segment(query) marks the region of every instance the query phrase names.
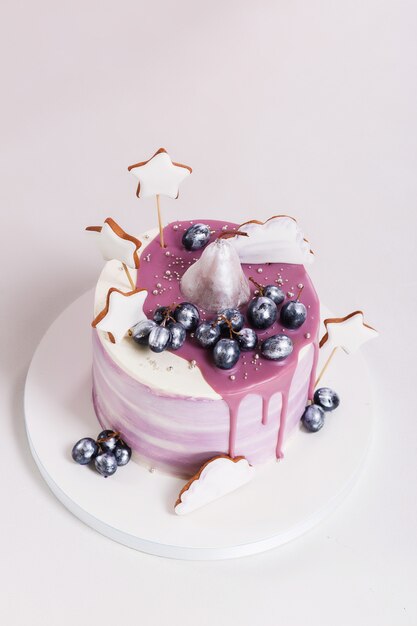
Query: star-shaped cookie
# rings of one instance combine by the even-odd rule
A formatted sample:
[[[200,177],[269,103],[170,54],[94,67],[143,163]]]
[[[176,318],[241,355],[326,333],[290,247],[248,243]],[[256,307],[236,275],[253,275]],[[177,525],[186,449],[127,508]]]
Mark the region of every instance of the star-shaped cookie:
[[[115,259],[120,261],[130,268],[134,269],[138,269],[140,265],[138,251],[142,244],[141,241],[125,232],[112,218],[107,218],[102,226],[90,226],[86,228],[87,231],[98,232],[97,238],[98,246],[103,257],[107,261]]]
[[[378,332],[373,328],[364,322],[364,316],[362,311],[355,311],[344,317],[340,318],[329,318],[324,320],[326,331],[320,342],[320,348],[327,342],[334,347],[340,347],[348,354],[354,353],[367,341],[378,336]]]
[[[115,288],[110,288],[107,294],[105,307],[96,317],[92,322],[92,326],[108,333],[112,343],[117,343],[121,341],[128,330],[141,320],[146,319],[146,316],[143,310],[143,305],[148,293],[146,289],[136,290],[125,293]]]
[[[160,148],[148,161],[141,162],[127,167],[139,180],[136,194],[138,198],[147,197],[157,195],[164,195],[176,199],[179,194],[179,186],[184,179],[189,176],[192,171],[191,167],[179,163],[173,162],[164,148]]]

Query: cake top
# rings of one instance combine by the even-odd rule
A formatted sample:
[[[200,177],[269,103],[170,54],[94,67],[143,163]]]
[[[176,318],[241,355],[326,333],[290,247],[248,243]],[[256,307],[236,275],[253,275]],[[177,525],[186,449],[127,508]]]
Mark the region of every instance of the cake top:
[[[100,332],[104,346],[121,366],[129,365],[127,372],[145,384],[151,383],[162,392],[194,395],[213,398],[245,394],[271,384],[285,369],[292,370],[303,353],[317,338],[319,323],[319,304],[316,292],[303,265],[287,263],[238,263],[248,290],[244,304],[239,306],[240,319],[232,319],[232,329],[228,325],[228,319],[218,319],[224,309],[206,310],[184,296],[182,280],[188,269],[196,267],[210,247],[223,240],[224,233],[230,233],[225,243],[234,242],[233,234],[241,228],[235,223],[211,220],[171,222],[164,230],[165,248],[160,247],[160,238],[154,233],[141,235],[140,262],[135,283],[137,295],[143,306],[139,312],[143,322],[155,319],[169,330],[181,311],[184,300],[197,307],[198,323],[188,332],[185,340],[177,351],[167,344],[166,350],[160,352],[152,351],[148,345],[137,345],[127,334],[120,345],[113,349],[108,343],[113,339]],[[128,296],[124,301],[135,298],[136,294],[127,290],[128,284],[125,276],[118,271],[117,262],[109,262],[98,284],[94,325],[100,330],[109,330],[110,326],[102,327],[103,314],[108,308],[108,293],[117,286],[118,291],[123,291],[123,282]],[[231,340],[239,346],[238,360],[229,368],[218,367],[214,359],[214,347],[220,338]],[[299,301],[305,308],[305,318],[299,327],[290,328],[291,324],[280,319],[280,313],[286,305]],[[199,226],[204,225],[210,235],[198,250],[187,250],[184,243],[190,230]],[[220,293],[228,280],[227,270],[221,275],[225,263],[220,262],[216,272],[208,273],[205,284],[195,283],[208,293],[220,282]],[[276,318],[265,321],[256,319],[256,302],[268,302]],[[194,380],[198,371],[208,386],[196,380],[192,387],[182,382],[186,371]],[[211,331],[212,325],[219,326],[219,331],[212,344],[204,340],[208,336],[200,329]],[[280,342],[278,353],[274,355],[274,339],[278,335]],[[165,320],[160,311],[171,309]],[[208,387],[216,393],[208,393]]]
[[[189,362],[189,368],[198,367],[206,381],[222,396],[244,393],[273,381],[286,367],[290,369],[297,363],[301,350],[317,339],[319,324],[319,300],[310,279],[303,265],[284,263],[243,263],[240,268],[249,285],[247,301],[238,308],[243,317],[236,325],[238,334],[241,326],[251,328],[257,333],[257,343],[251,350],[241,350],[236,364],[229,369],[218,368],[213,357],[213,345],[204,347],[198,339],[198,328],[205,323],[213,324],[219,318],[213,310],[207,311],[196,304],[199,315],[199,321],[178,351],[178,355]],[[223,232],[238,230],[238,224],[214,220],[172,222],[164,230],[165,249],[160,247],[158,237],[149,242],[141,258],[141,262],[137,275],[137,287],[146,289],[148,293],[144,303],[144,312],[151,320],[162,307],[169,307],[174,321],[176,307],[186,300],[182,288],[182,278],[190,267],[196,267],[210,244],[197,250],[186,250],[182,242],[184,235],[195,224],[205,224],[210,230],[213,244]],[[260,292],[268,285],[275,286],[283,299],[278,306],[272,301],[273,307],[277,310],[275,322],[264,328],[254,327],[250,311],[254,301],[262,297]],[[280,319],[279,313],[286,303],[294,302],[300,291],[307,314],[304,323],[293,329],[286,327]],[[277,334],[289,337],[293,348],[286,357],[276,360],[269,358],[261,352],[260,345]],[[206,275],[202,289],[210,293],[217,282],[224,286],[227,277],[222,275],[220,266],[215,273]],[[237,332],[229,329],[225,320],[220,320],[221,336],[234,340]],[[214,307],[219,314],[227,307]]]

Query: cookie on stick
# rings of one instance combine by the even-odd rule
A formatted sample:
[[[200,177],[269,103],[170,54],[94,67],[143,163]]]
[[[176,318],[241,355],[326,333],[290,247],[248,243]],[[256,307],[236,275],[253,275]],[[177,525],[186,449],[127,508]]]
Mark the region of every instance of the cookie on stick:
[[[113,219],[109,217],[105,221],[103,226],[90,226],[86,228],[87,231],[98,233],[97,239],[98,247],[105,261],[116,259],[121,262],[129,282],[132,292],[136,287],[128,268],[134,269],[138,269],[140,264],[138,251],[142,244],[141,241],[125,232]]]
[[[326,332],[320,341],[320,348],[328,342],[333,348],[321,371],[315,383],[315,387],[317,387],[338,349],[342,348],[346,354],[350,354],[355,352],[367,341],[378,336],[378,332],[375,329],[364,322],[364,315],[362,311],[355,311],[341,318],[329,318],[324,320]]]
[[[147,318],[143,310],[143,306],[148,293],[146,289],[139,289],[125,293],[113,287],[107,293],[105,308],[94,318],[92,326],[108,333],[108,337],[112,343],[119,343],[123,338],[129,329],[136,325],[140,321]]]
[[[160,243],[161,247],[165,247],[163,231],[163,226],[160,207],[160,194],[174,199],[178,198],[179,192],[179,186],[184,179],[189,176],[192,171],[191,167],[177,162],[173,162],[167,152],[164,148],[160,148],[149,160],[130,165],[128,168],[136,177],[139,180],[136,193],[138,198],[156,196],[157,211],[160,236]]]

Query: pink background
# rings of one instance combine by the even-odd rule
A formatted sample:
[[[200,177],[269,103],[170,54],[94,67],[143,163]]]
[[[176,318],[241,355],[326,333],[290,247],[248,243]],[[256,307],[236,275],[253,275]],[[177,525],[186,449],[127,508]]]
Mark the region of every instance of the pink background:
[[[114,622],[124,612],[145,624],[224,624],[229,618],[242,625],[286,623],[337,624],[415,624],[416,534],[417,509],[410,494],[415,487],[417,430],[414,406],[415,360],[409,328],[417,308],[414,278],[417,181],[416,4],[410,0],[296,1],[163,2],[123,1],[54,2],[3,2],[0,25],[1,129],[1,360],[2,470],[0,474],[3,508],[0,538],[0,619],[7,624],[90,624],[90,612]],[[22,414],[22,390],[29,361],[37,343],[56,315],[95,282],[101,263],[82,229],[112,215],[126,230],[138,232],[155,225],[154,201],[135,199],[135,180],[127,171],[127,165],[150,156],[161,146],[194,169],[178,200],[162,199],[165,221],[197,217],[228,218],[236,222],[288,212],[300,220],[318,258],[311,274],[324,303],[342,315],[359,307],[384,336],[364,348],[376,376],[377,427],[367,470],[354,492],[332,517],[306,536],[269,554],[225,563],[179,563],[145,556],[106,540],[70,516],[52,496],[33,465],[25,438]]]

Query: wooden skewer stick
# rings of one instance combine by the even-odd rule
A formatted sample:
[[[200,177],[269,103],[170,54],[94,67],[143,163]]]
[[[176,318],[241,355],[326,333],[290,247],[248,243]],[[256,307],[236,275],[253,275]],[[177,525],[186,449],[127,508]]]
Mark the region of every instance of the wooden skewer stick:
[[[163,229],[160,207],[160,199],[159,194],[156,194],[157,211],[158,215],[158,220],[160,236],[160,245],[163,249],[165,247]]]
[[[129,281],[132,290],[133,292],[136,288],[131,275],[125,263],[122,263],[123,268]]]
[[[338,348],[338,346],[335,346],[329,356],[320,373],[315,383],[315,387],[317,387],[324,374],[328,367]]]

